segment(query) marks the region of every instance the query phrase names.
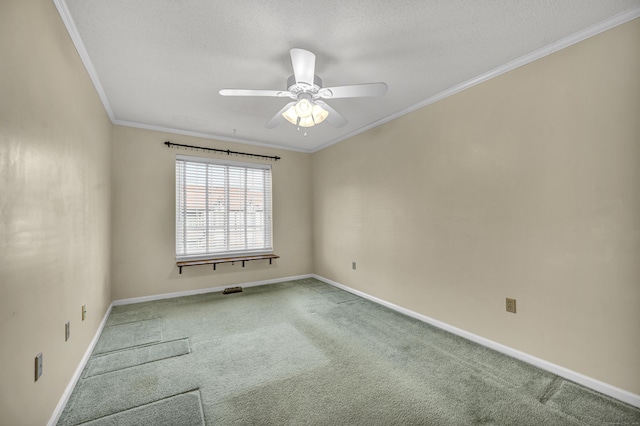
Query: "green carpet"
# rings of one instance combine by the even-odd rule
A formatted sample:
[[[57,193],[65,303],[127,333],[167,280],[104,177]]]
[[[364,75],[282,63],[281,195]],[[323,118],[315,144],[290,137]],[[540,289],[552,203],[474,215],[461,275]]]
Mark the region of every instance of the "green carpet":
[[[506,425],[565,425],[640,424],[640,410],[534,367],[313,279],[307,279],[245,289],[242,293],[226,295],[214,293],[114,307],[95,350],[73,392],[58,424],[131,425],[135,424],[186,425],[196,424],[219,425],[466,425],[483,424]]]

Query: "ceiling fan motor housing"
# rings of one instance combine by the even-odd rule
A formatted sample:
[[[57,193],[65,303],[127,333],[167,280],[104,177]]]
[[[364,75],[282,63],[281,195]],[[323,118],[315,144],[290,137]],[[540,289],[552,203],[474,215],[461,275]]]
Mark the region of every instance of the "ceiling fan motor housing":
[[[289,92],[296,97],[301,93],[309,93],[313,95],[318,93],[322,87],[322,81],[319,76],[314,74],[314,80],[313,84],[309,84],[304,82],[296,83],[295,75],[291,75],[287,80],[287,87]]]

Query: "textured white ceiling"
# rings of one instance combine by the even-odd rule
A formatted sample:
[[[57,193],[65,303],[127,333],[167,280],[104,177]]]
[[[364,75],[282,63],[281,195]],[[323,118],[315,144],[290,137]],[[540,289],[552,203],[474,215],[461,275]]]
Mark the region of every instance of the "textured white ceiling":
[[[299,1],[135,0],[54,0],[114,123],[312,152],[422,106],[436,99],[640,15],[640,0],[433,0],[373,1],[357,0]],[[382,98],[337,99],[327,102],[350,122],[338,130],[325,122],[308,130],[306,138],[287,122],[270,131],[263,126],[290,98],[231,98],[218,95],[221,88],[286,89],[286,78],[292,74],[289,50],[296,46],[316,53],[316,73],[324,80],[324,87],[382,81],[387,83],[390,91]]]

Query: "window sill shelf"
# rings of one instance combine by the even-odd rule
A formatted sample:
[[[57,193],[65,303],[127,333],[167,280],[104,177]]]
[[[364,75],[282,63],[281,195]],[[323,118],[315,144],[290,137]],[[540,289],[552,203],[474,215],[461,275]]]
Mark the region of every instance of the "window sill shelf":
[[[242,262],[242,266],[245,267],[245,262],[257,260],[269,260],[269,264],[272,264],[272,260],[281,257],[274,254],[263,254],[265,255],[242,256],[225,258],[205,259],[194,260],[186,261],[175,262],[179,269],[179,273],[182,274],[182,268],[190,266],[206,265],[211,264],[213,265],[213,270],[216,270],[216,265],[223,263],[229,263]]]

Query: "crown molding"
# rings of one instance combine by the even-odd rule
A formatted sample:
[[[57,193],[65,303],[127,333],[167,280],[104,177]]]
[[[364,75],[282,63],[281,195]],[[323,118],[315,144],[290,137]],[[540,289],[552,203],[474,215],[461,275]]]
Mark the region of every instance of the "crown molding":
[[[596,35],[632,20],[640,17],[640,7],[636,7],[550,44],[506,63],[478,76],[463,82],[426,99],[400,111],[364,126],[338,138],[329,141],[313,149],[306,149],[272,144],[240,138],[235,138],[213,134],[188,131],[184,130],[116,119],[94,67],[81,39],[65,0],[52,0],[56,7],[97,92],[110,119],[113,124],[144,129],[205,138],[296,152],[313,153],[372,129],[472,87],[551,54]]]
[[[640,7],[636,7],[585,29],[572,34],[548,45],[506,63],[491,70],[443,91],[405,109],[369,124],[348,134],[325,143],[311,152],[316,152],[347,139],[396,119],[472,87],[508,72],[537,60],[608,30],[640,17]]]
[[[167,133],[203,138],[209,140],[216,140],[220,141],[238,143],[246,145],[258,146],[273,149],[307,153],[311,153],[312,151],[308,149],[297,148],[265,143],[246,139],[236,138],[201,132],[197,132],[180,129],[145,124],[116,119],[111,121],[115,125],[137,128]]]
[[[79,33],[68,8],[64,0],[53,0],[54,3],[68,32],[77,51],[87,71],[100,99],[112,123],[114,122],[114,115],[105,92],[101,84],[96,71],[85,47],[81,40]]]

